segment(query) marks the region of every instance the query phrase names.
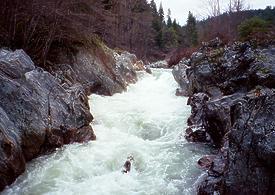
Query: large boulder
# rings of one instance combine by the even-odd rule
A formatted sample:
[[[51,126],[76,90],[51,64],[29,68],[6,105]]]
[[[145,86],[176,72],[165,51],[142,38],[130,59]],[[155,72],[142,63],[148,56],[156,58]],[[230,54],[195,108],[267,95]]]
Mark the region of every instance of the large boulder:
[[[189,69],[188,65],[186,65],[185,61],[181,61],[178,65],[174,66],[174,67],[172,72],[175,79],[178,83],[180,87],[181,88],[177,89],[177,94],[181,94],[183,96],[191,96],[192,94],[192,89],[189,88],[193,85],[191,85],[189,80],[188,79],[187,74],[187,70]]]
[[[192,109],[191,115],[188,119],[188,123],[189,127],[186,131],[186,140],[194,142],[210,142],[217,147],[222,146],[224,139],[225,134],[229,132],[232,126],[231,113],[231,109],[236,105],[243,102],[245,94],[241,93],[237,93],[232,95],[226,96],[219,98],[212,99],[207,95],[203,93],[198,93],[190,97],[188,102]]]
[[[0,191],[4,186],[12,183],[16,177],[24,171],[26,162],[47,151],[51,151],[57,147],[74,142],[81,142],[96,139],[90,124],[93,118],[89,111],[88,99],[82,86],[76,84],[69,86],[62,85],[57,78],[40,68],[35,67],[32,61],[23,50],[9,51],[0,49],[0,136]]]
[[[217,192],[221,194],[272,194],[275,189],[275,181],[274,168],[273,166],[275,162],[275,116],[271,113],[275,113],[275,91],[268,89],[261,89],[261,95],[257,96],[254,90],[242,97],[241,97],[228,107],[230,114],[226,115],[227,121],[221,116],[216,119],[216,124],[225,125],[215,129],[207,128],[206,129],[218,135],[223,135],[223,140],[221,148],[218,155],[213,160],[203,181],[199,186],[198,190],[199,194],[212,194],[213,192]],[[220,113],[219,107],[216,110],[212,110],[212,112]],[[208,119],[208,123],[214,123],[213,119]],[[226,130],[228,132],[222,132]]]
[[[192,108],[191,115],[188,119],[188,123],[189,127],[186,131],[186,133],[185,137],[188,141],[193,142],[211,142],[210,137],[208,133],[206,132],[205,127],[204,128],[206,102],[209,100],[209,96],[203,93],[199,93],[189,98],[188,103],[191,107]]]
[[[270,88],[274,88],[275,84],[275,65],[274,67],[275,59],[275,46],[274,48],[270,47],[272,48],[262,50],[258,50],[257,56],[256,57],[257,61],[250,67],[249,72],[249,77],[252,84],[253,85],[262,85]]]
[[[126,51],[124,51],[120,54],[114,52],[115,60],[116,60],[116,64],[121,66],[122,65],[123,67],[127,67],[132,70],[137,71],[144,71],[145,69],[145,68],[144,64],[142,60],[138,60],[138,59],[135,54],[130,53]]]
[[[229,136],[228,170],[225,174],[226,189],[228,193],[233,194],[240,192],[247,194],[271,194],[275,192],[275,172],[274,168],[275,160],[275,95],[274,90],[265,89],[267,90],[262,90],[260,96],[255,96],[254,92],[247,95],[245,103],[239,104],[232,110],[233,119],[234,123],[228,136]]]
[[[86,94],[90,95],[91,93],[95,93],[103,95],[112,95],[124,91],[129,84],[137,82],[137,77],[136,70],[142,70],[143,65],[141,61],[138,61],[136,56],[127,52],[123,52],[119,54],[112,50],[102,43],[96,47],[88,49],[86,48],[77,48],[77,52],[73,54],[64,55],[64,51],[60,51],[57,55],[60,63],[59,65],[54,64],[46,69],[54,75],[59,75],[58,77],[66,84],[70,83],[73,84],[77,83],[81,83],[85,89]]]
[[[238,42],[229,47],[218,47],[212,48],[206,47],[202,47],[199,52],[193,54],[190,60],[190,67],[187,67],[180,64],[176,67],[173,73],[180,86],[189,96],[195,93],[202,92],[214,97],[220,97],[224,95],[230,95],[237,92],[247,91],[251,90],[259,84],[268,87],[274,86],[274,80],[275,76],[273,63],[274,64],[275,59],[271,49],[261,50],[253,50],[248,43],[238,43]]]
[[[265,49],[254,49],[247,43],[241,43],[237,42],[230,46],[224,46],[218,38],[208,43],[204,43],[201,49],[193,54],[187,63],[177,65],[173,72],[175,78],[181,88],[181,92],[189,96],[189,103],[192,108],[192,114],[188,120],[189,127],[186,130],[186,140],[193,142],[208,142],[218,149],[215,158],[204,157],[200,162],[208,171],[202,179],[198,188],[198,194],[272,194],[275,190],[275,178],[273,167],[275,158],[274,154],[275,148],[275,129],[274,124],[275,118],[274,114],[275,104],[274,92],[275,82],[275,56],[274,47],[271,46]]]

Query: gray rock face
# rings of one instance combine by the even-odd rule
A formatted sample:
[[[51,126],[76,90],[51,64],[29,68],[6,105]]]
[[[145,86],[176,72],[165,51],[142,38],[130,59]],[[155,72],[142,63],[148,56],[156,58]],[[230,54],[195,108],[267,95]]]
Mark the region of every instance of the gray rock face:
[[[247,194],[272,194],[275,189],[274,173],[275,153],[274,143],[275,139],[274,137],[275,131],[274,124],[275,118],[273,114],[275,107],[275,95],[274,90],[266,89],[262,89],[262,93],[259,97],[255,96],[255,91],[252,91],[244,96],[232,101],[227,104],[230,114],[225,117],[221,116],[216,119],[217,129],[211,129],[212,133],[216,133],[215,137],[224,134],[221,148],[212,164],[204,181],[199,187],[199,194],[211,194],[216,191],[222,194],[234,194],[238,193]],[[210,123],[215,123],[214,119],[206,119]],[[218,109],[215,111],[218,115],[223,112]],[[221,130],[225,130],[227,132],[221,132]],[[207,126],[206,129],[211,130]]]
[[[127,52],[124,52],[120,55],[116,53],[112,50],[105,46],[102,46],[91,50],[79,48],[75,56],[63,56],[65,53],[61,53],[59,58],[62,63],[58,66],[55,65],[51,67],[49,67],[49,71],[54,75],[58,75],[65,84],[70,83],[72,84],[77,83],[81,83],[85,89],[85,92],[88,94],[95,93],[103,95],[111,95],[122,92],[130,83],[134,83],[137,81],[137,77],[136,70],[143,70],[143,63],[137,60],[136,56]]]
[[[262,93],[259,97],[255,97],[253,93],[246,96],[246,102],[242,104],[238,104],[232,111],[234,114],[234,124],[229,135],[229,143],[228,160],[229,158],[228,170],[225,174],[225,180],[228,193],[233,194],[241,191],[246,194],[271,194],[275,192],[275,172],[274,168],[275,160],[275,96],[274,90],[265,89],[267,90],[262,90]]]
[[[17,176],[24,171],[26,162],[47,151],[51,151],[57,147],[74,142],[81,142],[96,139],[92,129],[89,125],[93,118],[89,111],[88,100],[81,85],[62,86],[59,81],[54,76],[40,68],[36,68],[30,58],[21,49],[14,52],[4,50],[0,50],[0,141],[0,191],[6,185],[11,184]]]
[[[199,57],[195,58],[196,54],[191,58],[190,67],[187,68],[180,65],[175,68],[181,69],[174,72],[176,79],[183,88],[183,91],[187,89],[187,94],[191,95],[198,92],[203,92],[213,97],[220,97],[224,95],[228,95],[238,92],[253,90],[251,89],[260,84],[267,87],[271,87],[274,86],[274,65],[273,67],[274,57],[271,53],[271,49],[264,51],[252,50],[248,44],[236,43],[230,47],[202,48]],[[179,73],[181,71],[185,72],[186,76],[181,77]],[[183,78],[187,76],[187,81],[183,82],[178,78]]]
[[[137,60],[136,56],[125,51],[119,55],[107,47],[103,45],[91,49],[81,48],[74,54],[57,53],[57,58],[61,63],[46,67],[47,71],[40,68],[36,67],[28,55],[22,50],[17,50],[13,52],[5,50],[0,50],[0,145],[0,191],[7,185],[11,184],[25,169],[26,162],[44,153],[66,144],[74,142],[85,142],[96,138],[91,127],[89,125],[93,118],[90,114],[87,95],[94,93],[105,95],[110,95],[124,91],[129,83],[133,83],[137,81],[136,70],[145,70],[143,62]]]
[[[189,117],[188,122],[189,127],[186,131],[186,135],[185,137],[188,141],[195,142],[209,142],[211,141],[209,135],[206,131],[204,127],[205,121],[205,103],[209,100],[209,96],[203,93],[199,93],[189,98],[188,105],[190,105],[192,108],[191,116]]]
[[[183,63],[185,62],[180,62],[179,64],[174,67],[172,72],[175,79],[179,84],[181,88],[176,90],[180,93],[177,94],[180,94],[184,96],[188,96],[192,94],[192,90],[190,88],[191,85],[187,77],[187,71],[189,67],[188,66]]]
[[[275,83],[275,76],[274,72],[275,56],[272,47],[264,50],[254,50],[246,43],[236,43],[229,47],[224,47],[217,38],[210,43],[205,43],[198,53],[193,54],[187,67],[179,64],[175,69],[173,73],[181,88],[190,97],[189,102],[192,108],[192,114],[188,121],[189,128],[185,131],[187,140],[197,142],[209,142],[220,150],[218,154],[207,164],[208,170],[203,180],[198,187],[198,194],[211,194],[215,193],[226,194],[272,194],[275,190],[275,177],[274,173],[275,153],[275,129],[274,125],[275,117],[274,113],[275,105],[274,91]],[[206,157],[201,160],[208,159]]]

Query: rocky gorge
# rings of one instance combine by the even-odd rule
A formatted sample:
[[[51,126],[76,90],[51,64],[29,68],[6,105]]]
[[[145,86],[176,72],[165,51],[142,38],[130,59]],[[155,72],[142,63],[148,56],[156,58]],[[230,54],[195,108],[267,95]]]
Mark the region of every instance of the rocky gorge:
[[[87,96],[93,93],[108,95],[123,91],[129,83],[134,83],[137,79],[136,70],[143,70],[144,68],[142,61],[138,61],[135,55],[125,52],[119,54],[109,48],[101,43],[101,47],[97,47],[89,49],[80,48],[75,56],[59,56],[60,61],[68,63],[57,64],[43,68],[37,66],[23,50],[18,50],[12,51],[8,49],[1,49],[0,52],[0,151],[0,192],[7,185],[11,184],[26,168],[26,163],[34,158],[52,151],[66,144],[77,142],[85,142],[97,139],[90,124],[93,119],[89,106]]]
[[[189,127],[186,129],[185,138],[191,142],[202,142],[219,149],[214,155],[206,156],[198,161],[199,166],[207,170],[201,179],[198,186],[198,194],[274,194],[275,188],[275,174],[273,166],[275,162],[275,96],[274,92],[275,82],[275,47],[271,45],[266,48],[254,48],[248,43],[237,42],[231,45],[224,45],[220,39],[217,38],[207,43],[204,43],[198,52],[193,53],[190,59],[183,59],[178,65],[174,67],[173,74],[180,87],[177,91],[177,95],[189,96],[188,104],[192,107],[192,113],[188,120]]]
[[[263,10],[246,10],[245,1],[228,1],[228,5],[220,7],[219,1],[208,1],[210,8],[224,10],[202,21],[197,20],[193,13],[189,12],[186,24],[182,26],[169,9],[167,14],[160,3],[159,8],[154,0],[71,0],[67,1],[57,0],[3,0],[0,4],[0,181],[0,194],[92,194],[98,195],[146,194],[187,195],[200,194],[274,194],[275,190],[274,164],[275,160],[275,101],[274,97],[275,75],[275,48],[274,44],[275,26],[274,7],[268,6]],[[134,157],[131,174],[121,174],[121,166],[129,156]],[[212,39],[211,42],[203,42],[201,49],[198,43]],[[229,13],[221,13],[227,9]],[[233,43],[236,39],[242,41]]]

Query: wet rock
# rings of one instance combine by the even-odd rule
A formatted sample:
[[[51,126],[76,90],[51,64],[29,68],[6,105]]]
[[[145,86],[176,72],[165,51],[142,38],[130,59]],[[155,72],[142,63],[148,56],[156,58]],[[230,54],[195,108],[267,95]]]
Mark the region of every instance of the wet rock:
[[[199,93],[194,95],[194,96],[189,98],[188,103],[191,107],[192,108],[191,115],[188,119],[188,123],[189,127],[186,131],[185,137],[188,141],[193,142],[210,142],[211,140],[209,135],[206,131],[204,127],[204,123],[205,119],[204,112],[206,102],[209,100],[209,96],[203,93]]]
[[[267,194],[274,189],[274,173],[272,165],[275,159],[274,152],[274,124],[275,117],[271,114],[275,108],[275,103],[274,91],[266,88],[261,90],[261,96],[255,95],[256,89],[246,94],[235,94],[218,100],[208,101],[204,113],[206,124],[204,126],[205,130],[210,136],[216,146],[222,145],[219,154],[213,161],[212,165],[205,180],[201,185],[199,191],[209,190],[208,188],[221,192],[225,191],[229,194],[244,192],[248,194]],[[214,186],[219,186],[220,182],[224,183],[220,189]]]
[[[209,96],[206,94],[202,93],[198,93],[188,99],[188,105],[190,105],[192,109],[191,114],[191,115],[188,120],[188,125],[191,126],[195,125],[196,126],[202,126],[204,122],[204,111],[206,102],[209,101]]]
[[[224,137],[230,130],[232,126],[232,122],[231,118],[232,114],[232,110],[236,105],[241,104],[246,101],[243,99],[244,95],[245,94],[239,93],[235,94],[216,99],[208,101],[205,105],[205,110],[203,111],[204,117],[204,123],[203,125],[207,132],[210,136],[216,146],[222,146],[223,141]]]
[[[204,170],[209,170],[212,166],[214,160],[216,156],[214,155],[208,155],[206,156],[205,156],[200,159],[199,158],[198,164],[199,168],[203,169]]]
[[[16,50],[15,52],[0,50],[0,57],[0,131],[0,191],[6,185],[11,184],[17,176],[24,171],[26,162],[47,151],[51,151],[57,147],[74,142],[81,142],[96,139],[92,129],[89,125],[93,118],[89,111],[88,100],[82,85],[63,86],[57,78],[40,68],[35,67],[33,63],[23,50]]]
[[[152,70],[149,68],[151,67],[145,66],[145,70],[148,74],[152,74]]]
[[[222,147],[217,155],[211,155],[210,158],[206,156],[206,162],[212,163],[211,164],[211,166],[207,166],[207,172],[201,180],[201,181],[197,187],[198,187],[198,194],[203,194],[201,195],[208,194],[227,194],[226,190],[226,186],[224,178],[224,175],[228,168],[228,141],[225,141],[223,147]]]
[[[274,86],[274,68],[272,65],[274,61],[271,53],[271,49],[265,52],[253,50],[247,43],[236,43],[229,47],[220,47],[216,48],[202,47],[200,51],[193,54],[190,60],[191,67],[187,67],[180,64],[176,66],[173,74],[183,91],[187,91],[189,96],[195,93],[202,92],[214,97],[220,97],[224,95],[230,95],[237,92],[253,90],[252,89],[260,83],[267,87]]]
[[[192,142],[211,142],[210,137],[203,127],[191,127],[186,130],[186,132],[185,137],[187,141]],[[196,129],[197,128],[199,129]]]
[[[179,63],[179,64],[174,67],[172,72],[175,79],[179,84],[181,88],[177,89],[178,95],[187,96],[191,95],[191,89],[189,87],[191,86],[188,79],[187,78],[187,70],[189,67],[182,62]]]
[[[126,66],[130,68],[135,70],[136,71],[140,71],[145,70],[144,64],[142,60],[138,60],[138,59],[135,54],[132,54],[126,51],[122,52],[120,55],[116,55],[115,53],[117,64],[120,60],[120,62],[127,63],[123,65]]]
[[[198,187],[197,194],[200,195],[212,195],[225,194],[227,193],[223,190],[224,188],[224,182],[222,178],[218,177],[212,177],[205,175],[204,179],[203,177],[202,180],[202,181]]]
[[[177,88],[176,90],[176,94],[174,95],[179,96],[185,96],[186,95],[185,91],[181,90],[183,89]]]
[[[168,69],[169,67],[168,62],[165,60],[161,61],[160,61],[150,64],[149,65],[150,68],[159,68]]]
[[[254,91],[248,94],[246,98],[247,102],[244,104],[240,104],[232,111],[234,114],[234,124],[229,135],[229,144],[228,169],[225,175],[226,187],[227,191],[231,194],[242,191],[243,193],[258,194],[271,194],[275,189],[275,181],[274,168],[273,166],[275,162],[275,150],[274,143],[275,123],[274,125],[275,118],[274,114],[270,114],[275,112],[275,97],[274,90],[266,89],[262,91],[262,95],[258,97],[254,95]]]
[[[203,167],[207,167],[208,171],[202,180],[198,188],[198,194],[237,194],[241,193],[246,194],[272,194],[275,190],[275,176],[273,168],[274,163],[275,129],[274,124],[275,118],[274,113],[275,106],[274,89],[275,85],[274,80],[275,79],[274,68],[275,58],[272,46],[266,49],[252,49],[248,43],[243,43],[237,42],[230,46],[225,46],[217,39],[209,43],[205,43],[199,51],[193,54],[190,60],[190,66],[186,67],[179,64],[173,72],[175,78],[183,91],[188,91],[189,103],[192,108],[192,113],[188,121],[189,126],[186,131],[186,140],[194,142],[209,142],[220,150],[212,162],[206,157],[202,159]]]

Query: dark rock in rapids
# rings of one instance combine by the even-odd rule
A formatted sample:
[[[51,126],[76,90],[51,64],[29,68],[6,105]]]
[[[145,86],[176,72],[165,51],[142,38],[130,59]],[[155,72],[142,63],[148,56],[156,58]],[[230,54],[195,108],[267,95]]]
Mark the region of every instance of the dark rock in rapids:
[[[89,125],[93,118],[89,110],[88,99],[81,84],[73,84],[70,86],[64,86],[60,84],[59,80],[48,72],[36,67],[26,53],[22,50],[17,50],[13,52],[5,50],[0,50],[0,145],[0,191],[7,185],[11,184],[25,169],[26,162],[48,151],[51,151],[58,147],[74,142],[83,142],[96,139],[92,127]],[[72,78],[76,75],[71,74]]]
[[[275,148],[275,60],[274,47],[271,46],[265,49],[254,49],[247,43],[241,43],[237,42],[230,46],[225,46],[218,38],[208,43],[204,43],[202,48],[197,52],[192,55],[190,61],[183,61],[175,67],[173,73],[176,80],[182,88],[178,89],[186,96],[190,96],[188,102],[192,108],[192,114],[188,120],[189,127],[186,131],[186,140],[193,142],[207,142],[218,148],[219,152],[210,158],[206,157],[202,158],[200,162],[207,172],[198,186],[198,194],[274,194],[275,190]]]

